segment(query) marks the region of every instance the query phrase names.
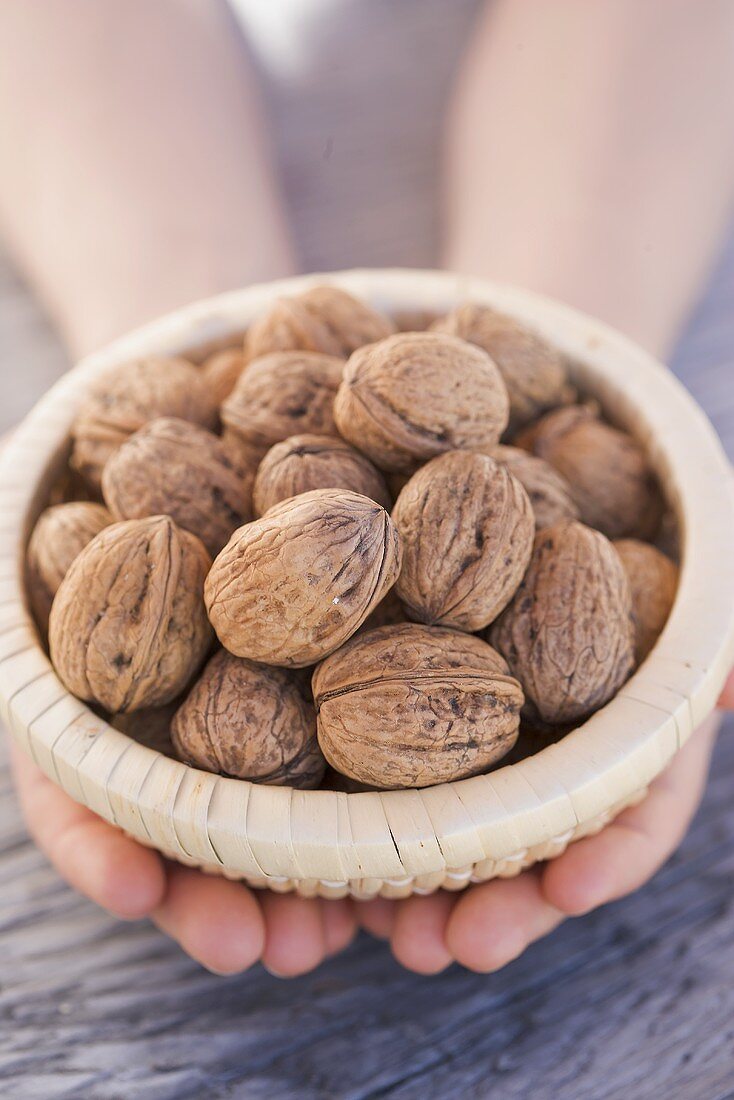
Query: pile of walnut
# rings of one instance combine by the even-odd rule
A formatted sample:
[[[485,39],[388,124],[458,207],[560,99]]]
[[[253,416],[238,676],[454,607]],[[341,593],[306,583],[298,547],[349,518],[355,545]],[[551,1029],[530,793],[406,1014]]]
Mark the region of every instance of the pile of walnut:
[[[324,781],[337,790],[421,787],[477,774],[559,738],[610,700],[653,646],[674,601],[678,569],[652,542],[660,532],[664,505],[644,452],[633,438],[602,420],[595,404],[582,402],[569,383],[564,357],[533,332],[484,305],[465,305],[431,323],[428,331],[409,332],[337,288],[319,287],[277,303],[249,328],[243,346],[224,348],[197,366],[183,358],[148,358],[114,370],[97,383],[74,422],[70,464],[28,546],[28,595],[57,673],[70,692],[89,702],[128,735],[210,771],[263,783],[316,787]]]

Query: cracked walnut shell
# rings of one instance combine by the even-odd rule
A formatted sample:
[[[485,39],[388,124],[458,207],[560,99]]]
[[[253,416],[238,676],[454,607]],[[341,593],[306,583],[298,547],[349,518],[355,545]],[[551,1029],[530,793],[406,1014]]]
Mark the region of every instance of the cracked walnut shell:
[[[369,457],[380,469],[390,472],[412,472],[418,465],[449,450],[493,448],[507,425],[509,405],[506,387],[497,368],[484,351],[453,336],[430,333],[412,333],[393,336],[355,352],[348,361],[333,409],[340,434]]]
[[[505,608],[521,581],[532,552],[535,525],[531,504],[524,489],[508,470],[486,455],[467,451],[453,451],[432,460],[416,472],[400,494],[392,514],[402,542],[403,564],[395,589],[410,618],[429,624],[438,624],[472,632],[485,628]]]
[[[372,500],[347,490],[325,489],[306,493],[278,504],[259,519],[238,529],[214,562],[205,587],[205,598],[210,620],[223,646],[236,655],[268,664],[298,667],[311,665],[338,647],[357,630],[397,578],[400,566],[400,550],[397,532],[385,510]]]
[[[317,712],[319,742],[328,762],[343,774],[368,785],[389,789],[428,786],[479,774],[507,753],[517,738],[523,691],[498,653],[478,637],[442,628],[409,623],[383,627],[356,637],[318,666],[312,680]]]
[[[636,662],[640,664],[653,648],[667,620],[675,600],[678,582],[678,568],[664,553],[649,544],[633,539],[623,539],[613,544],[621,559],[629,581],[632,594],[633,619],[635,626],[635,639]]]
[[[209,771],[265,784],[312,788],[320,785],[325,769],[325,761],[317,743],[314,709],[292,671],[263,666],[220,650],[209,662],[174,717],[172,725],[173,744],[180,759]]]
[[[529,568],[510,605],[490,630],[489,636],[523,686],[526,695],[543,722],[559,724],[584,718],[604,705],[615,695],[633,669],[634,645],[630,587],[620,559],[612,544],[600,533],[574,521],[564,521],[538,532]]]
[[[200,666],[211,643],[212,635],[201,595],[210,560],[199,539],[177,527],[169,517],[159,516],[114,524],[101,531],[77,557],[60,586],[52,605],[49,628],[50,652],[54,667],[67,688],[80,699],[95,701],[113,714],[162,705],[179,696]]]

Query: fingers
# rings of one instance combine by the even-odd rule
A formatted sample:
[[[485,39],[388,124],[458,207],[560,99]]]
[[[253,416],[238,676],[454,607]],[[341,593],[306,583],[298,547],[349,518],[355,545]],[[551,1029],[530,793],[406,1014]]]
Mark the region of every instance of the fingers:
[[[341,953],[352,941],[356,935],[357,927],[356,918],[351,900],[337,901],[322,899],[320,901],[324,933],[326,953],[328,957]]]
[[[446,943],[446,930],[450,915],[456,902],[456,894],[439,891],[429,896],[423,897],[414,895],[400,902],[395,912],[391,933],[391,947],[395,957],[404,967],[417,973],[426,975],[437,974],[453,962],[453,957]]]
[[[688,743],[677,755],[667,770],[653,783],[645,800],[637,806],[625,811],[599,834],[572,844],[564,854],[547,865],[543,870],[542,888],[545,899],[564,913],[575,915],[583,914],[607,902],[621,897],[639,888],[659,869],[676,848],[685,834],[702,796],[717,727],[714,719],[696,732]]]
[[[368,901],[355,902],[355,911],[358,922],[363,929],[376,938],[383,940],[389,940],[391,935],[396,912],[396,902],[392,900],[378,896]]]
[[[719,707],[726,710],[734,710],[734,672],[731,673],[727,681],[720,697],[718,704]]]
[[[76,803],[41,772],[28,756],[15,746],[11,746],[11,756],[20,805],[31,836],[59,873],[72,887],[116,916],[125,919],[136,919],[149,915],[160,902],[165,892],[165,875],[161,859],[157,853],[140,845],[84,807]]]
[[[314,969],[323,961],[327,953],[327,944],[322,912],[319,900],[303,898],[295,894],[277,894],[263,891],[260,898],[266,925],[266,936],[262,962],[265,967],[276,977],[295,977]]]

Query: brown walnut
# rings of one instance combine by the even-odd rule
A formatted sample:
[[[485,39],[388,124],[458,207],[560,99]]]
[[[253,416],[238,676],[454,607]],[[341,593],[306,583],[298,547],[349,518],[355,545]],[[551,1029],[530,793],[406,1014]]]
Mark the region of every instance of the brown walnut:
[[[509,406],[506,388],[497,368],[484,351],[453,336],[430,333],[414,333],[396,335],[355,352],[348,361],[333,409],[339,432],[372,459],[379,468],[392,472],[410,472],[423,462],[453,449],[480,449],[495,446],[506,426]]]
[[[205,587],[205,598],[210,619],[222,645],[235,655],[274,665],[301,667],[312,664],[342,644],[354,633],[396,580],[400,566],[399,537],[386,511],[372,500],[346,490],[317,490],[283,501],[257,520],[237,530],[214,562]]]
[[[239,348],[226,348],[211,355],[204,361],[201,368],[202,374],[212,399],[216,405],[220,406],[233,390],[243,371],[246,363],[243,351]]]
[[[209,771],[265,784],[312,788],[317,787],[323,778],[325,762],[317,742],[314,710],[293,673],[284,669],[265,667],[222,651],[212,657],[186,699],[175,714],[172,725],[173,743],[180,759]]]
[[[73,446],[71,463],[94,487],[99,488],[103,469],[108,459],[126,439],[151,419],[167,416],[176,417],[209,428],[216,427],[217,409],[200,371],[185,359],[170,357],[148,357],[109,370],[95,383],[78,413],[72,428]]]
[[[51,659],[65,686],[80,699],[97,702],[112,714],[163,705],[180,694],[200,666],[213,639],[202,600],[203,584],[211,561],[199,539],[177,527],[169,517],[159,516],[114,524],[101,531],[73,562],[55,597],[50,616],[49,633]]]
[[[81,501],[58,504],[46,509],[39,518],[29,541],[27,555],[27,573],[29,597],[36,620],[42,631],[46,631],[51,607],[55,594],[74,560],[89,542],[104,528],[113,522],[113,517],[106,508],[98,504]]]
[[[490,454],[499,463],[507,468],[523,486],[530,500],[535,518],[535,524],[537,529],[549,526],[563,519],[579,519],[578,508],[573,499],[570,487],[563,477],[548,463],[517,447],[498,445]]]
[[[313,691],[317,709],[319,742],[328,761],[340,772],[363,783],[382,788],[424,787],[481,773],[510,750],[517,737],[523,694],[519,683],[509,675],[506,664],[497,652],[477,637],[442,628],[407,624],[383,627],[355,638],[320,664],[313,676]]]
[[[511,603],[489,633],[490,640],[505,657],[513,675],[519,679],[530,702],[542,721],[557,725],[586,717],[609,701],[626,680],[633,666],[634,646],[630,588],[618,554],[602,534],[574,521],[563,521],[537,533],[531,563]]]
[[[220,410],[226,437],[234,437],[239,444],[262,457],[271,446],[294,435],[306,433],[337,435],[333,411],[334,400],[343,375],[344,360],[316,352],[290,351],[269,354],[250,363]]]
[[[276,504],[291,497],[317,489],[328,488],[347,489],[373,499],[387,509],[391,507],[391,498],[382,476],[365,456],[337,437],[311,434],[302,434],[278,443],[265,455],[259,467],[253,490],[253,501],[256,514],[261,515]]]
[[[591,408],[583,406],[571,406],[550,412],[515,441],[553,466],[566,480],[579,510],[581,520],[612,539],[628,536],[651,537],[659,527],[663,506],[658,486],[643,449],[630,435],[599,420]]]
[[[415,473],[398,498],[392,514],[402,542],[403,562],[396,590],[410,618],[429,624],[438,624],[475,632],[487,626],[505,608],[521,581],[532,552],[535,525],[531,505],[525,490],[509,471],[484,454],[455,450],[432,460]]]
[[[617,540],[614,545],[621,559],[629,581],[632,595],[632,605],[636,639],[635,648],[636,662],[640,664],[653,648],[667,620],[675,599],[678,582],[678,568],[663,552],[648,544],[634,539]]]
[[[185,421],[172,418],[160,418],[150,422],[129,438],[109,460],[103,472],[102,483],[104,499],[116,519],[131,519],[154,515],[168,515],[181,527],[199,537],[211,556],[215,556],[228,540],[233,531],[251,518],[251,501],[245,478],[225,445],[213,433]]]
[[[147,708],[128,713],[117,714],[110,717],[110,723],[115,729],[148,748],[175,759],[176,755],[171,738],[171,721],[181,701],[178,699],[164,706]]]
[[[245,338],[245,353],[248,360],[277,351],[305,350],[346,358],[357,348],[381,339],[395,331],[394,324],[369,306],[339,288],[327,286],[317,286],[298,295],[277,300],[266,313],[252,324]]]
[[[568,382],[566,368],[561,354],[537,334],[513,318],[486,306],[471,303],[462,305],[430,326],[432,331],[452,334],[484,349],[496,364],[507,386],[510,402],[510,425],[514,429],[534,419],[547,409],[566,403],[573,398],[573,391]]]

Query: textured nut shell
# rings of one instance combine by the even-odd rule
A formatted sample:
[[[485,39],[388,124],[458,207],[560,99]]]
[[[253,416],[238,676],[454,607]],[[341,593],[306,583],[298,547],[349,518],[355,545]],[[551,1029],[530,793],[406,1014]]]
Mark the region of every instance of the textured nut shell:
[[[543,721],[555,724],[582,719],[608,702],[627,678],[633,666],[634,646],[630,588],[618,554],[603,535],[575,521],[564,521],[537,533],[531,564],[509,607],[490,631],[490,639],[505,658]]]
[[[210,771],[266,784],[311,788],[319,786],[325,770],[325,762],[317,742],[314,710],[292,672],[283,669],[267,668],[220,650],[210,661],[173,719],[172,732],[175,749],[182,760]]]
[[[178,528],[169,517],[160,516],[115,524],[104,529],[76,558],[57,592],[51,611],[49,630],[51,660],[67,688],[81,699],[95,701],[113,714],[162,705],[174,699],[183,690],[201,664],[213,638],[205,613],[201,590],[211,561],[198,538]]]
[[[72,428],[73,444],[71,463],[93,486],[99,487],[103,468],[109,458],[126,439],[151,419],[164,416],[173,416],[212,429],[217,423],[217,410],[201,372],[187,360],[171,357],[149,357],[110,370],[95,384],[82,407]]]
[[[454,451],[430,461],[414,475],[399,496],[392,513],[403,547],[403,565],[395,588],[411,619],[475,632],[487,626],[505,608],[520,583],[531,556],[535,527],[533,513],[526,491],[508,470],[484,454]]]
[[[407,619],[404,607],[397,594],[394,586],[386,594],[369,615],[360,628],[359,632],[363,633],[384,626],[405,623]]]
[[[297,435],[275,445],[263,458],[254,483],[253,498],[255,514],[261,515],[276,504],[291,497],[317,489],[328,488],[347,489],[373,499],[387,509],[391,507],[391,498],[382,476],[365,456],[337,437],[311,434]]]
[[[295,297],[281,298],[260,318],[253,323],[245,337],[245,353],[249,360],[275,351],[306,350],[346,358],[359,347],[386,337],[395,331],[394,324],[369,306],[339,288],[319,285]]]
[[[181,702],[179,699],[160,707],[146,708],[129,713],[112,715],[109,722],[115,729],[141,744],[174,759],[176,755],[172,741],[171,728],[172,719]]]
[[[370,499],[344,490],[316,490],[280,503],[261,518],[239,529],[215,561],[206,583],[205,597],[210,619],[223,646],[236,655],[271,664],[302,667],[316,662],[350,638],[395,581],[401,564],[398,535],[386,511]]]
[[[535,524],[537,529],[549,526],[564,519],[579,519],[579,512],[567,482],[549,463],[517,447],[499,445],[492,452],[492,457],[508,469],[523,486],[530,500],[535,518]]]
[[[411,310],[400,310],[393,315],[394,324],[399,332],[420,332],[428,330],[442,315],[438,310],[413,309]]]
[[[573,391],[569,385],[562,355],[538,335],[514,319],[483,305],[464,304],[430,326],[433,331],[452,334],[484,349],[497,365],[506,383],[510,400],[510,424],[517,427],[533,419],[549,408],[565,403],[572,398]]]
[[[523,694],[519,683],[509,675],[504,660],[481,639],[454,631],[415,624],[387,626],[356,637],[317,667],[312,681],[317,710],[319,742],[328,761],[341,773],[361,782],[381,788],[422,787],[474,775],[484,770],[511,749],[517,735]]]
[[[355,352],[347,363],[334,406],[334,413],[340,433],[386,471],[409,472],[421,463],[449,450],[493,447],[506,427],[509,407],[506,387],[495,365],[484,351],[455,337],[431,333],[400,334]]]
[[[226,348],[208,357],[202,365],[202,373],[211,397],[217,406],[221,405],[232,391],[244,369],[247,360],[241,348]]]
[[[223,405],[220,414],[226,430],[262,457],[271,446],[294,435],[306,433],[337,435],[333,412],[334,399],[343,375],[344,363],[342,359],[313,352],[291,351],[263,356],[250,364]]]
[[[113,518],[107,509],[101,505],[84,501],[59,504],[46,509],[39,517],[28,544],[27,558],[29,598],[38,624],[45,632],[53,599],[62,581],[76,557],[101,530],[113,522]]]
[[[102,484],[104,498],[116,519],[130,519],[162,514],[169,515],[180,526],[198,536],[212,556],[216,555],[228,540],[233,531],[251,518],[251,502],[245,478],[241,475],[228,448],[211,432],[182,420],[160,418],[149,423],[128,439],[111,458],[103,471]]]
[[[632,607],[635,626],[635,654],[638,665],[649,654],[660,635],[674,603],[678,582],[678,570],[675,564],[659,550],[649,544],[633,539],[617,540],[614,545],[621,559],[629,581],[632,595]]]
[[[581,406],[572,406],[549,413],[516,442],[551,464],[567,481],[583,522],[612,538],[628,536],[651,537],[658,528],[662,513],[662,501],[656,481],[643,450],[631,436],[599,420],[591,409]]]

